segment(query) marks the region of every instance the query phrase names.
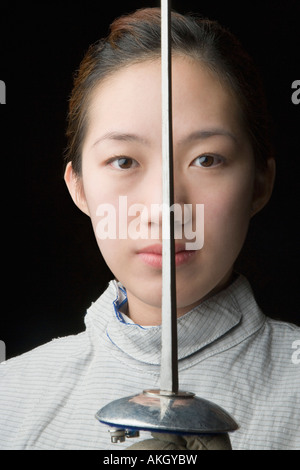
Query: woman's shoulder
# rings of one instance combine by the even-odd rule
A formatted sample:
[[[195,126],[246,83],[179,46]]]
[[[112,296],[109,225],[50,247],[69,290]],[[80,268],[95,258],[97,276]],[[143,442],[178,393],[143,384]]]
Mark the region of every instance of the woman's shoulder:
[[[268,360],[272,362],[274,371],[277,370],[282,378],[288,374],[295,382],[299,381],[300,373],[300,327],[295,324],[290,323],[274,319],[267,317],[266,319],[265,326],[262,333],[262,341],[266,347],[265,349],[268,353]]]
[[[32,428],[34,421],[38,416],[37,426],[41,421],[46,422],[51,421],[51,407],[59,407],[69,392],[75,389],[85,375],[90,355],[89,343],[86,333],[84,332],[77,335],[64,337],[55,339],[30,351],[1,363],[0,368],[0,448],[11,448],[21,442],[23,437],[28,438],[28,433],[33,433]]]
[[[85,330],[77,334],[56,338],[46,343],[20,355],[12,358],[4,362],[0,363],[0,378],[11,376],[33,377],[39,374],[40,381],[42,377],[48,378],[51,374],[63,369],[77,371],[82,367],[86,367],[93,355],[93,350],[95,346],[95,337],[97,342],[104,330],[103,324],[105,316],[100,314],[108,310],[108,306],[113,308],[112,303],[114,299],[115,288],[113,283],[108,290],[107,288],[96,301],[89,308],[85,317]]]
[[[297,325],[292,323],[281,320],[274,319],[267,316],[266,319],[266,324],[269,329],[276,340],[277,336],[281,341],[282,342],[284,340],[288,340],[294,337],[298,337],[299,340],[300,338],[300,326]]]
[[[60,369],[73,362],[77,362],[79,358],[83,359],[88,354],[89,345],[86,336],[86,331],[78,334],[57,338],[20,355],[12,358],[0,364],[0,377],[4,379],[7,376],[12,375],[15,377],[25,377],[29,375],[37,375],[41,378],[52,373],[52,371]]]

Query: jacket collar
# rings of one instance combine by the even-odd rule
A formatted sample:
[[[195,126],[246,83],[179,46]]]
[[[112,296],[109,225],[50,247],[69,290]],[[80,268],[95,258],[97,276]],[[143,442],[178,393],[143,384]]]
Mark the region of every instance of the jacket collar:
[[[202,303],[189,312],[178,319],[178,361],[183,360],[200,352],[226,349],[241,341],[262,326],[265,317],[261,312],[254,299],[252,291],[248,281],[240,274],[235,281],[228,287]],[[126,355],[138,361],[149,364],[160,365],[161,345],[161,326],[150,326],[144,327],[132,322],[122,311],[127,301],[125,288],[115,281],[111,281],[106,291],[89,309],[85,321],[88,329],[92,328],[98,339],[105,331],[105,340]]]

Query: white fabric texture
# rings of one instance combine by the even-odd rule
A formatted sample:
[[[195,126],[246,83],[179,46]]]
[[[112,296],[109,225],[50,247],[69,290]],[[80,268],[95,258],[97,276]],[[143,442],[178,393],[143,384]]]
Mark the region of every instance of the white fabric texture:
[[[126,292],[116,281],[111,281],[105,292],[88,310],[85,318],[86,330],[77,335],[56,339],[29,352],[0,364],[0,449],[79,449],[103,449],[121,450],[133,444],[132,439],[116,444],[111,443],[107,427],[96,420],[95,413],[112,400],[139,393],[148,388],[159,388],[161,326],[142,327],[133,323],[122,311],[126,305]],[[256,303],[247,280],[241,275],[228,287],[178,319],[178,337],[179,375],[180,389],[194,393],[198,396],[213,401],[231,414],[239,424],[239,429],[229,435],[233,450],[275,450],[300,449],[300,365],[292,360],[294,342],[300,339],[300,328],[291,324],[275,321],[264,316]],[[140,439],[146,439],[151,434],[141,433]]]

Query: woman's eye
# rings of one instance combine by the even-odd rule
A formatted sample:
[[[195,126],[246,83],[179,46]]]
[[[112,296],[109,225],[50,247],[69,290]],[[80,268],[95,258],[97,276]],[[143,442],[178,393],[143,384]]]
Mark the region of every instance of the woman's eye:
[[[206,154],[204,155],[198,156],[192,163],[193,166],[198,166],[202,167],[207,168],[211,167],[216,166],[222,163],[223,161],[222,157],[215,155]]]
[[[110,160],[109,163],[110,165],[116,169],[127,170],[127,169],[131,169],[137,166],[137,162],[133,159],[129,157],[117,157],[115,158]]]

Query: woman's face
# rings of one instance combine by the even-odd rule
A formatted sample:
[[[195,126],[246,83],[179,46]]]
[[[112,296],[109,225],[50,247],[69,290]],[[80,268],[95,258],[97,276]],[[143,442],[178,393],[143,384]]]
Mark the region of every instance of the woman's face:
[[[107,264],[115,276],[127,289],[130,316],[137,322],[147,325],[160,323],[161,287],[162,283],[161,262],[161,217],[157,209],[162,202],[161,96],[161,74],[160,61],[155,59],[121,69],[100,85],[94,93],[89,111],[88,131],[84,143],[82,157],[82,180],[83,202],[78,204],[90,216],[100,250]],[[193,229],[198,229],[198,242],[201,241],[203,221],[195,208],[204,207],[204,243],[201,249],[187,250],[188,234],[182,229],[182,238],[177,240],[176,271],[178,315],[182,315],[199,303],[205,297],[222,288],[230,278],[234,262],[244,242],[252,209],[255,168],[252,149],[242,125],[239,108],[233,96],[201,63],[182,57],[175,57],[173,61],[173,127],[175,202],[183,208],[192,208]],[[128,214],[129,208],[134,204],[140,204],[143,216],[138,219],[139,212]],[[112,211],[110,217],[104,209],[115,208],[116,220]],[[101,239],[105,230],[110,238]],[[159,239],[151,238],[151,230],[155,236],[159,233]],[[148,238],[137,238],[139,233]]]

